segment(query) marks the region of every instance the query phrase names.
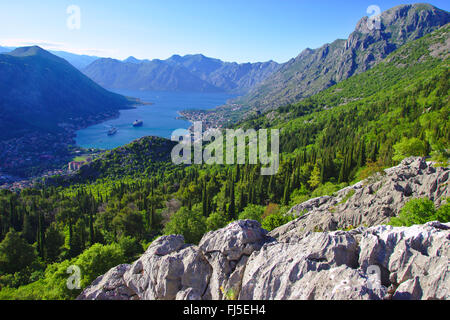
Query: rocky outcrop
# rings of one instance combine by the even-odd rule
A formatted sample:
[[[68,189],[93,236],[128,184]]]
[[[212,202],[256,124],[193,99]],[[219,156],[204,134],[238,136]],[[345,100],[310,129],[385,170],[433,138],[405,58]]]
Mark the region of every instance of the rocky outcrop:
[[[339,191],[336,195],[314,199],[294,207],[290,213],[303,215],[296,220],[269,233],[255,221],[235,221],[225,228],[206,234],[197,246],[185,244],[183,236],[164,236],[154,241],[141,258],[131,265],[121,265],[95,280],[78,298],[108,300],[135,299],[166,300],[210,300],[233,299],[250,300],[355,299],[368,300],[391,299],[450,299],[450,276],[449,269],[450,247],[450,225],[433,222],[423,225],[396,228],[384,225],[412,197],[430,197],[438,207],[450,192],[448,185],[450,168],[435,168],[423,158],[408,158],[396,167],[386,170],[384,174]],[[357,227],[347,231],[337,230],[351,226]]]
[[[361,228],[348,232],[339,231],[328,233],[310,233],[300,240],[291,242],[275,242],[266,246],[260,251],[252,255],[247,264],[241,291],[240,299],[254,299],[258,300],[277,299],[339,299],[448,299],[450,295],[448,260],[450,256],[450,224],[430,223],[423,226],[416,226],[408,228],[395,228],[388,226],[381,226],[370,228]]]
[[[88,300],[133,300],[137,297],[133,291],[126,286],[125,282],[123,277],[124,273],[130,269],[130,265],[123,264],[125,265],[120,265],[112,269],[105,274],[99,277],[94,281],[90,287],[85,290],[80,298]]]
[[[255,250],[259,250],[266,243],[273,240],[267,236],[267,231],[261,228],[260,224],[255,221],[237,221],[222,229],[205,235],[198,246],[185,244],[183,236],[163,236],[152,243],[142,257],[130,266],[123,265],[113,269],[103,276],[95,280],[93,284],[82,293],[78,299],[100,299],[112,300],[127,297],[131,299],[158,300],[185,299],[189,300],[212,299],[216,300],[224,298],[224,293],[231,292],[239,292],[247,259]]]
[[[271,236],[284,241],[294,237],[300,237],[308,232],[315,231],[334,231],[341,229],[363,226],[373,226],[387,223],[392,217],[397,216],[402,207],[411,199],[427,197],[435,202],[437,208],[450,196],[449,180],[450,168],[436,167],[430,162],[426,162],[426,158],[411,157],[402,161],[400,165],[389,169],[366,180],[344,189],[331,196],[326,196],[310,200],[292,208],[289,213],[299,217],[299,218],[271,232]]]
[[[99,278],[77,298],[102,300],[141,299],[219,300],[224,299],[259,300],[292,300],[355,299],[368,300],[391,299],[450,299],[450,277],[449,268],[450,246],[450,225],[434,222],[419,226],[395,228],[390,226],[362,227],[348,232],[308,233],[303,238],[285,242],[268,237],[256,221],[237,221],[225,228],[206,235],[198,246],[185,245],[182,236],[162,237],[153,243],[142,257],[130,266],[118,266]]]

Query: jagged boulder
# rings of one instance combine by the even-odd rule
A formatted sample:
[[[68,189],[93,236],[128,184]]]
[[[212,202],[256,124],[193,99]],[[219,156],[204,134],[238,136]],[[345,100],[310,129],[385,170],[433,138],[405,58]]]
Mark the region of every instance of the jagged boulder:
[[[185,298],[200,299],[207,287],[211,270],[210,266],[204,258],[200,250],[195,246],[185,245],[183,236],[166,236],[158,239],[153,243],[149,247],[143,256],[133,264],[123,277],[126,284],[141,300],[173,300],[181,296]]]
[[[362,269],[366,270],[368,266],[375,265],[380,267],[382,281],[386,286],[390,286],[391,295],[393,299],[448,299],[450,295],[450,276],[449,269],[450,247],[450,224],[445,225],[438,222],[432,222],[422,226],[395,228],[388,226],[379,226],[368,229],[361,237],[359,263]]]
[[[206,298],[216,300],[224,299],[224,294],[228,293],[236,297],[238,296],[240,290],[243,274],[248,257],[255,251],[259,250],[263,244],[273,239],[267,237],[267,231],[261,228],[261,225],[255,221],[246,220],[235,222],[223,229],[206,234],[201,241],[199,245],[206,258],[212,267],[212,272],[209,287]]]
[[[135,293],[127,287],[123,278],[124,273],[130,269],[130,265],[124,264],[116,267],[112,269],[105,274],[97,278],[76,300],[135,300],[137,297]]]
[[[140,259],[131,265],[123,265],[115,268],[99,278],[77,298],[80,299],[101,299],[130,298],[144,300],[162,300],[185,299],[191,300],[212,299],[224,299],[224,293],[234,289],[238,295],[247,259],[255,250],[259,250],[266,242],[272,240],[266,236],[267,232],[258,222],[247,220],[233,222],[225,228],[205,235],[198,246],[186,245],[184,239],[181,235],[164,236],[154,241]]]

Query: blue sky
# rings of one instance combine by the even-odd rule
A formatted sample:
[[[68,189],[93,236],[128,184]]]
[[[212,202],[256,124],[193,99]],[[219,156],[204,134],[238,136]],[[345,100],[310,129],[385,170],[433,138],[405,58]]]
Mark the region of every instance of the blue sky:
[[[74,52],[122,59],[132,55],[138,58],[165,59],[174,54],[187,54],[200,53],[227,61],[250,62],[273,60],[280,62],[284,62],[297,55],[306,47],[315,48],[339,38],[347,38],[360,18],[367,15],[367,8],[371,5],[377,5],[383,11],[400,4],[414,2],[387,0],[191,0],[131,0],[127,1],[111,0],[18,0],[0,2],[0,46],[16,46],[36,44],[48,49]],[[66,26],[69,15],[66,11],[69,5],[77,5],[81,11],[81,29],[71,30]],[[450,10],[450,0],[436,0],[428,2],[442,9]]]

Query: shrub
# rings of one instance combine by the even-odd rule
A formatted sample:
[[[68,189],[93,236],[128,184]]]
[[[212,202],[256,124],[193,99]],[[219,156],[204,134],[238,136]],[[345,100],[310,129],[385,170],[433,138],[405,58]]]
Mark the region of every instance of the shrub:
[[[201,239],[203,235],[206,231],[206,219],[199,210],[190,210],[184,207],[182,207],[179,211],[172,216],[170,220],[165,227],[165,234],[170,235],[174,234],[179,235],[183,235],[187,243],[197,244]]]
[[[409,139],[404,137],[400,142],[394,145],[394,152],[393,161],[400,161],[408,157],[413,156],[426,156],[426,146],[424,142],[417,138],[413,138]]]
[[[421,199],[413,199],[408,202],[401,210],[399,216],[391,219],[390,224],[394,226],[411,226],[417,224],[424,224],[430,221],[435,220],[436,216],[436,210],[432,201],[427,198]]]
[[[115,244],[107,245],[95,244],[85,251],[77,258],[73,264],[81,268],[82,276],[81,284],[83,288],[89,285],[99,276],[105,273],[112,268],[127,261],[119,245]]]
[[[266,208],[264,213],[262,217],[264,220],[267,217],[271,215],[279,212],[280,208],[278,204],[270,203],[269,203]]]
[[[447,199],[447,203],[443,205],[439,208],[436,213],[435,220],[437,220],[441,222],[442,223],[446,223],[450,222],[450,204],[448,200]]]
[[[0,271],[7,273],[13,274],[22,270],[31,265],[36,257],[36,253],[34,247],[30,245],[21,237],[19,233],[14,230],[10,230],[6,235],[2,242],[0,244]]]
[[[261,223],[262,221],[262,217],[264,213],[264,209],[265,210],[263,206],[261,206],[250,204],[239,214],[239,220],[255,220]]]
[[[357,181],[361,181],[373,176],[377,173],[383,173],[383,169],[385,168],[382,163],[381,161],[374,162],[370,160],[368,160],[365,167],[361,168],[357,173]]]
[[[294,219],[294,217],[293,216],[285,215],[279,212],[280,213],[273,214],[265,218],[262,223],[262,228],[271,231],[281,226],[286,224]]]
[[[129,262],[130,262],[136,258],[136,256],[142,253],[144,249],[137,239],[128,236],[126,237],[122,237],[119,242],[119,245],[128,263]]]
[[[222,228],[226,226],[228,223],[227,217],[221,212],[214,212],[206,219],[206,223],[207,231],[214,231]]]

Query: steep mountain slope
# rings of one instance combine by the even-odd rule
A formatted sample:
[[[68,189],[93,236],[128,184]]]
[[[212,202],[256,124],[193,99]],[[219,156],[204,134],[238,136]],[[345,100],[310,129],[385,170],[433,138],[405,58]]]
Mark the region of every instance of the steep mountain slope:
[[[206,57],[202,55],[188,55],[183,57],[175,55],[166,60],[141,60],[131,57],[123,61],[108,59],[98,59],[82,71],[99,84],[108,88],[138,90],[171,91],[217,92],[244,93],[278,69],[278,64],[274,62],[248,64],[227,63],[220,60]]]
[[[96,60],[100,58],[96,56],[93,56],[76,54],[69,52],[64,51],[60,51],[46,50],[49,52],[59,57],[64,59],[71,64],[76,68],[80,70],[84,68],[91,63]],[[14,50],[18,48],[16,47],[0,47],[0,53],[4,53],[13,51]]]
[[[367,17],[362,18],[358,23],[355,30],[347,40],[337,40],[318,49],[306,49],[300,55],[281,66],[279,70],[270,76],[246,95],[235,100],[233,106],[226,106],[202,115],[206,120],[223,119],[230,119],[237,120],[251,114],[250,110],[264,111],[295,102],[319,92],[354,75],[367,71],[404,44],[423,36],[450,22],[450,14],[427,4],[414,4],[395,7],[382,13],[380,29],[373,28]]]
[[[389,54],[407,42],[417,39],[450,22],[450,13],[425,4],[415,4],[399,6],[386,11],[381,14],[381,30],[370,30],[367,16],[360,20],[354,31],[347,40],[339,40],[315,50],[307,49],[294,59],[283,65],[281,69],[240,101],[263,108],[277,106],[293,102],[316,93],[356,74],[366,71],[381,61]]]

